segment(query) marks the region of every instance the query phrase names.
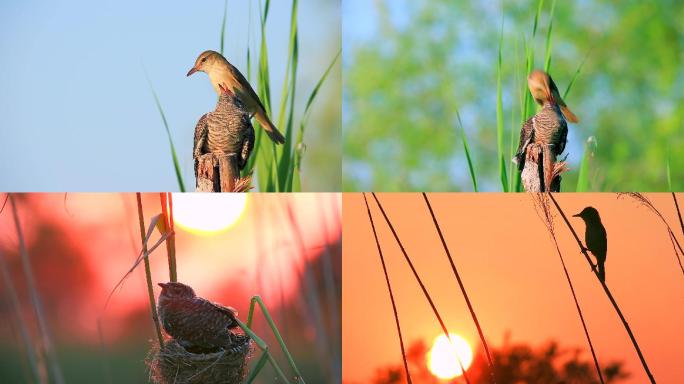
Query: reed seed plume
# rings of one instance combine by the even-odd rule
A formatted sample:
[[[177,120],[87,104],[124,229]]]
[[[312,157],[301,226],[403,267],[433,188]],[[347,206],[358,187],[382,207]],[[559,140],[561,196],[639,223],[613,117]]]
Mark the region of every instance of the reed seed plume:
[[[655,380],[645,359],[633,333],[619,306],[615,300],[611,292],[604,281],[601,280],[598,276],[598,271],[594,270],[594,272],[606,295],[610,301],[613,307],[620,319],[637,353],[643,368],[651,383],[655,384]],[[569,230],[570,230],[586,260],[593,269],[593,264],[586,250],[576,232],[570,223],[564,212],[552,194],[547,194],[555,206]]]
[[[408,383],[411,384],[412,382],[408,366],[408,362],[401,329],[400,322],[389,277],[384,258],[377,234],[372,215],[367,200],[366,193],[363,193],[364,200],[372,229],[378,252],[383,269],[385,279],[389,293],[398,334],[404,368]]]
[[[449,332],[436,306],[419,275],[417,272],[396,231],[375,193],[371,193],[394,237],[401,250],[404,257],[413,273],[413,274],[429,304],[443,331],[450,343],[452,340]],[[459,356],[456,355],[457,360],[461,369],[464,378],[467,384],[471,383],[470,381],[465,368]]]
[[[684,250],[676,237],[672,228],[663,215],[647,197],[640,193],[619,193],[618,197],[628,196],[638,202],[641,205],[646,207],[654,213],[661,221],[665,225],[668,232],[668,235],[676,248],[675,249],[675,255],[683,275],[684,275],[684,267],[681,259],[680,254],[684,257]],[[675,194],[673,192],[673,196],[677,213],[681,224],[683,233],[684,233],[684,224],[682,221],[681,215]],[[676,252],[678,248],[679,252]]]

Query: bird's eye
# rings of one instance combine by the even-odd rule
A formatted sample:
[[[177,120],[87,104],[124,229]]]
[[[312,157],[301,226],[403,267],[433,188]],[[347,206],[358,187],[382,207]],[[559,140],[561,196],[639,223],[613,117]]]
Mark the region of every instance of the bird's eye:
[[[208,59],[205,57],[203,58],[202,58],[201,62],[204,62]]]

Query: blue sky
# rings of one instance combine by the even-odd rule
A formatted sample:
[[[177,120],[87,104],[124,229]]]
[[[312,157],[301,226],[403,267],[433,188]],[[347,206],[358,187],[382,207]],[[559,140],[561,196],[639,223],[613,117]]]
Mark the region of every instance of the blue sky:
[[[0,2],[0,49],[3,53],[0,63],[0,191],[144,191],[177,190],[177,186],[163,126],[145,77],[145,67],[165,110],[176,145],[186,184],[190,188],[194,185],[191,152],[194,125],[201,115],[215,107],[216,96],[205,74],[185,77],[198,54],[207,49],[218,50],[223,1],[198,2],[54,0],[47,1]],[[300,75],[298,99],[302,103],[339,48],[340,25],[339,4],[334,1],[302,0],[299,5],[300,35]],[[272,1],[267,34],[274,105],[278,105],[286,57],[291,1]],[[249,1],[229,0],[225,56],[245,73],[249,17]],[[258,2],[252,1],[252,47],[257,40]],[[323,91],[316,103],[325,104],[324,98],[336,95]],[[330,150],[341,151],[337,142]]]

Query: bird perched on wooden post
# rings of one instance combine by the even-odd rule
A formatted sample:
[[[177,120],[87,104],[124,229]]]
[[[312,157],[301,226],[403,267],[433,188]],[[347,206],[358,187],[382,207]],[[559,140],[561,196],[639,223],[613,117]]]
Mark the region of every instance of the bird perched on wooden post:
[[[543,149],[542,154],[544,190],[549,191],[554,177],[554,165],[558,156],[564,151],[566,145],[568,129],[566,120],[573,122],[578,122],[578,118],[570,110],[562,99],[555,84],[552,79],[545,71],[535,70],[528,76],[528,87],[532,96],[538,104],[542,105],[542,109],[524,123],[521,129],[519,146],[514,160],[518,165],[519,170],[523,171],[525,167],[526,153],[529,144],[540,144]]]
[[[580,213],[572,216],[582,218],[586,225],[585,238],[586,247],[584,251],[589,250],[593,254],[597,261],[598,275],[599,279],[603,282],[605,282],[605,265],[607,253],[607,234],[605,228],[602,223],[598,211],[594,208],[590,206],[583,209]]]
[[[207,50],[199,55],[194,65],[187,74],[187,77],[199,71],[207,73],[212,84],[218,94],[222,94],[221,84],[233,91],[242,102],[249,113],[254,116],[267,133],[271,140],[278,144],[284,143],[285,139],[269,118],[261,101],[249,83],[239,70],[235,67],[219,53],[211,50]]]
[[[254,130],[250,121],[249,114],[241,100],[226,86],[220,85],[221,93],[215,111],[203,115],[198,122],[195,129],[193,152],[193,156],[195,164],[195,176],[198,180],[198,166],[200,156],[207,153],[235,154],[237,169],[243,170],[253,149],[255,137]]]
[[[158,307],[159,317],[165,331],[187,350],[191,352],[201,352],[206,353],[231,348],[234,335],[230,330],[239,326],[236,320],[237,311],[230,307],[226,307],[196,296],[195,291],[189,286],[178,282],[158,283],[162,290],[159,296]]]

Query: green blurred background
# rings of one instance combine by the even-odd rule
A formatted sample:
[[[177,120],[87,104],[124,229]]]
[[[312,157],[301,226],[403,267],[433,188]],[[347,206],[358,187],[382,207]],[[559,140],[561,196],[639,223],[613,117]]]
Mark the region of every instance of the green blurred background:
[[[473,190],[457,115],[459,111],[470,150],[479,190],[502,191],[497,144],[497,72],[499,41],[501,37],[501,85],[504,159],[507,172],[511,176],[510,145],[517,146],[521,122],[527,118],[521,110],[526,89],[526,49],[534,49],[534,67],[544,67],[549,23],[552,19],[550,73],[563,93],[584,61],[566,101],[581,121],[570,125],[566,151],[571,170],[564,176],[562,191],[577,191],[579,165],[587,148],[587,191],[649,191],[684,190],[684,160],[678,156],[683,146],[684,53],[684,2],[663,0],[649,2],[594,0],[568,2],[552,1],[455,2],[450,0],[388,1],[347,0],[343,2],[343,68],[345,79],[343,100],[344,190],[421,190],[444,191]],[[533,38],[534,17],[541,5],[538,28]],[[591,136],[595,144],[585,145]]]

